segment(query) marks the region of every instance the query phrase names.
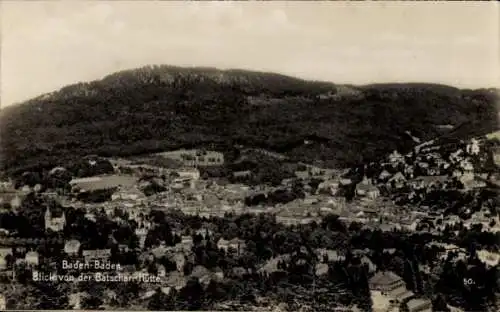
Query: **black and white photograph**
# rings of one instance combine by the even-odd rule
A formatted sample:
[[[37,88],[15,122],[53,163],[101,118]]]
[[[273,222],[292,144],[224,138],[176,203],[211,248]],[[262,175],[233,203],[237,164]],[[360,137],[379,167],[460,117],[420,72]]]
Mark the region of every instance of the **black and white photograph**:
[[[28,1],[0,0],[0,310],[119,311],[482,312],[500,312],[500,5],[494,1],[429,2],[425,1]]]

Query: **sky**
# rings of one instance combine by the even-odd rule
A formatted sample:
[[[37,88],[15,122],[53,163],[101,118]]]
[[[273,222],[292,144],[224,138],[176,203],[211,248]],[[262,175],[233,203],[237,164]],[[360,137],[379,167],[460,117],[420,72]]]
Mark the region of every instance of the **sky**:
[[[322,80],[338,83],[361,84],[384,82],[431,82],[469,88],[500,87],[500,26],[499,22],[500,6],[497,2],[472,3],[468,2],[435,3],[421,2],[259,2],[89,1],[15,1],[2,0],[0,9],[1,25],[0,76],[1,106],[11,105],[76,82],[96,80],[116,71],[152,64],[166,64],[184,66],[206,66],[223,68],[236,68],[277,72],[307,79]]]

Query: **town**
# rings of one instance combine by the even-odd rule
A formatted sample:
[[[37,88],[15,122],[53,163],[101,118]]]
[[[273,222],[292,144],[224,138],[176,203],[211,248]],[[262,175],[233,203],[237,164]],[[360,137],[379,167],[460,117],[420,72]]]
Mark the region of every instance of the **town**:
[[[71,165],[63,164],[45,172],[25,172],[19,179],[2,181],[0,196],[0,277],[5,281],[1,285],[0,309],[90,309],[123,307],[140,310],[179,309],[256,310],[347,311],[497,311],[500,303],[498,274],[500,230],[499,210],[500,142],[498,132],[468,140],[440,139],[422,142],[415,138],[415,147],[409,152],[394,151],[379,161],[348,169],[328,168],[319,163],[307,163],[290,159],[285,155],[251,147],[236,146],[233,153],[206,148],[178,150],[126,158],[108,158],[90,155]],[[77,276],[90,273],[100,278],[78,280]],[[62,278],[33,279],[44,274]],[[146,276],[151,277],[126,280],[125,276]],[[36,301],[36,294],[43,294],[41,301]]]

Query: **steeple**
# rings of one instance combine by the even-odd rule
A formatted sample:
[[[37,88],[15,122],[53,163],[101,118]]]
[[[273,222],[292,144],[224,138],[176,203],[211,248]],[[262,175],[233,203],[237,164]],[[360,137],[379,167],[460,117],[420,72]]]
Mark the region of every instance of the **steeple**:
[[[50,209],[48,206],[45,213],[45,220],[51,220],[52,215],[51,214]]]
[[[47,229],[51,228],[52,216],[50,210],[50,209],[48,206],[47,209],[45,213],[45,227],[46,231]]]

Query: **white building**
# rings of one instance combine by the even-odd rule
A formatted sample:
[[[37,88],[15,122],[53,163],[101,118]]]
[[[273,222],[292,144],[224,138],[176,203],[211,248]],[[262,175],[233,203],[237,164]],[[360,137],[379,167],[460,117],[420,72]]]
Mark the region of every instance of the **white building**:
[[[63,212],[61,217],[55,218],[52,217],[52,213],[48,207],[45,213],[45,229],[47,230],[51,230],[55,232],[58,232],[63,230],[65,225],[66,225],[66,219],[64,211]]]
[[[480,151],[479,141],[478,140],[473,138],[469,144],[468,144],[466,148],[466,152],[471,155],[478,155]]]
[[[28,266],[38,266],[39,262],[39,256],[38,252],[32,251],[30,252],[28,252],[25,257],[25,260]]]
[[[417,299],[412,299],[407,302],[408,311],[411,312],[432,312],[432,304],[430,300],[426,299],[416,298]]]
[[[139,240],[139,245],[141,249],[144,248],[146,237],[148,233],[148,231],[146,228],[142,227],[143,228],[138,228],[135,230],[135,234],[136,234]]]
[[[6,305],[6,299],[4,295],[2,294],[0,294],[0,311],[5,311],[7,310]]]
[[[404,156],[400,154],[397,150],[394,150],[388,157],[390,162],[393,164],[398,164],[396,163],[404,162]]]
[[[176,171],[180,178],[188,178],[195,181],[199,179],[200,177],[200,172],[198,169],[194,168],[184,168]]]
[[[81,243],[77,240],[70,240],[66,242],[64,248],[65,253],[71,256],[75,256],[79,254],[78,253],[80,249]]]

